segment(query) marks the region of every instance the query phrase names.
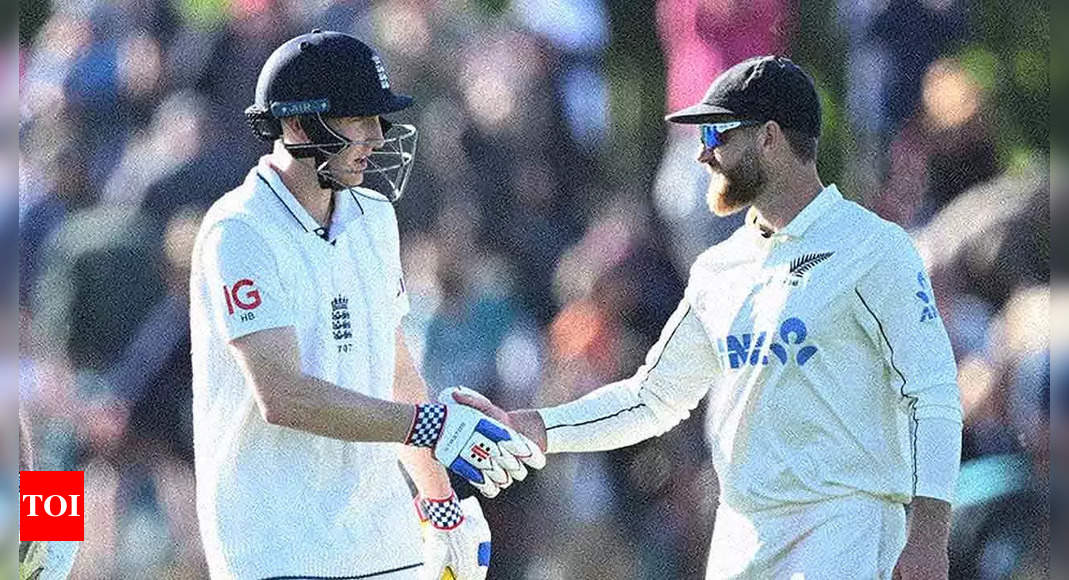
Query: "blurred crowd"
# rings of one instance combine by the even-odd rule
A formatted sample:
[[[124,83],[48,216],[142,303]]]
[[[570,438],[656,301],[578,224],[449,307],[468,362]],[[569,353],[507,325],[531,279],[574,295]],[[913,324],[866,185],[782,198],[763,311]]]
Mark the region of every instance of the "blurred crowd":
[[[991,15],[993,3],[961,0],[823,1],[659,0],[655,2],[458,0],[53,0],[23,14],[40,16],[18,46],[19,399],[33,432],[37,468],[85,470],[87,530],[73,578],[205,578],[194,507],[188,311],[189,257],[200,218],[214,199],[238,184],[268,146],[254,139],[243,118],[262,62],[281,41],[316,27],[351,32],[379,48],[397,90],[416,96],[416,106],[394,118],[421,130],[415,170],[398,210],[403,262],[413,307],[404,328],[433,391],[464,383],[508,408],[564,402],[635,371],[681,296],[691,260],[739,226],[739,217],[719,219],[706,212],[698,136],[691,129],[664,126],[663,113],[696,102],[717,72],[750,55],[788,53],[817,77],[826,113],[820,165],[825,181],[912,233],[931,271],[937,302],[955,348],[965,413],[963,460],[951,545],[952,578],[1046,578],[1049,552],[1050,358],[1050,332],[1050,194],[1046,134],[1046,3],[1025,3],[1011,15]],[[543,472],[483,506],[495,535],[492,579],[702,578],[717,492],[699,411],[664,437],[610,453],[554,457]],[[1009,34],[990,22],[1009,18],[1016,44],[999,43]]]

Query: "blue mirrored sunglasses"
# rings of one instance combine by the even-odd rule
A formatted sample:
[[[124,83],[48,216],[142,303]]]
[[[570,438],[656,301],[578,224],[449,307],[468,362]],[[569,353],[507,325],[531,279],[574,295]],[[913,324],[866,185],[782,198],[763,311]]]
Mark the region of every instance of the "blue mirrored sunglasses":
[[[723,134],[731,130],[742,127],[757,125],[761,123],[757,121],[732,121],[720,123],[704,124],[699,125],[702,144],[707,148],[711,149],[723,144]]]

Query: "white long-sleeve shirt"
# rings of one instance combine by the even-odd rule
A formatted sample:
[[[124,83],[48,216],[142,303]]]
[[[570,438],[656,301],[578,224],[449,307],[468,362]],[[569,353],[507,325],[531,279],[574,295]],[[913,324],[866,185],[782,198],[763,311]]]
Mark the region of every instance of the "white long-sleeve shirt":
[[[620,448],[663,433],[685,418],[708,392],[707,433],[721,487],[721,501],[743,512],[863,492],[907,504],[916,494],[951,501],[960,459],[962,414],[953,355],[922,263],[910,238],[901,228],[848,201],[831,184],[783,229],[766,239],[754,225],[743,226],[728,239],[703,253],[693,265],[685,295],[640,369],[632,378],[607,385],[573,402],[539,411],[547,427],[548,452],[590,451]]]

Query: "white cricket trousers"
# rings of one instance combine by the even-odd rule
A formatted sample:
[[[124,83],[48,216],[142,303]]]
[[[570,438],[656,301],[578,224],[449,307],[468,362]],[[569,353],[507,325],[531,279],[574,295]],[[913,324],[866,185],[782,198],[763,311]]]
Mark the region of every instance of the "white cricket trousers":
[[[791,580],[889,579],[906,540],[906,522],[904,505],[861,493],[809,504],[795,504],[744,514],[722,503],[717,509],[706,580],[734,579]]]

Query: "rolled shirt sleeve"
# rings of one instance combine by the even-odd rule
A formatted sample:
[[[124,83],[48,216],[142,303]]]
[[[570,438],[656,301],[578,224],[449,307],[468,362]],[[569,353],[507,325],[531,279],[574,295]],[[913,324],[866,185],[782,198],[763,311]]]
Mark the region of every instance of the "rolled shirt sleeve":
[[[960,464],[962,420],[961,398],[956,379],[957,371],[949,338],[939,313],[924,265],[907,233],[896,225],[882,246],[884,252],[870,271],[859,280],[856,292],[861,306],[858,317],[881,353],[889,370],[891,386],[907,400],[911,421],[911,439],[913,458],[913,495],[952,501]]]
[[[707,334],[685,298],[665,325],[658,340],[648,352],[644,363],[631,378],[604,386],[577,400],[558,406],[538,410],[546,426],[548,453],[600,451],[625,447],[664,433],[689,416],[705,394],[715,378],[719,363]]]

